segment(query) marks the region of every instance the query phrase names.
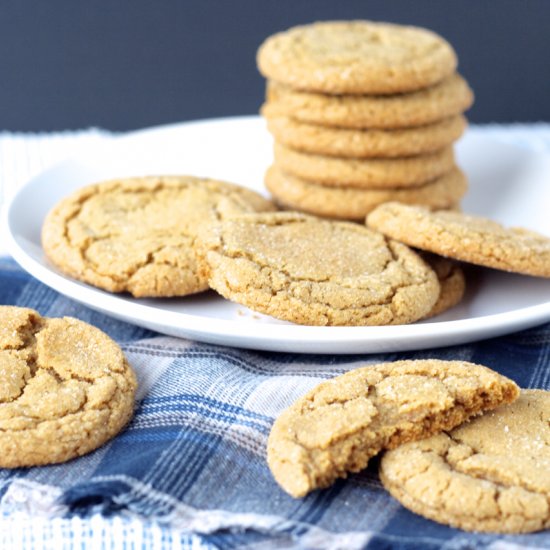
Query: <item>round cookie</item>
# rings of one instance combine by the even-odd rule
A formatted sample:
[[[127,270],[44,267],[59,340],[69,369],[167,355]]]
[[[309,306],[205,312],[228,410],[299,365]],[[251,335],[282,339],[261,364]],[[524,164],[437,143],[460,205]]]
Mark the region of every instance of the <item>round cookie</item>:
[[[118,345],[99,329],[73,318],[43,318],[35,310],[0,305],[0,449],[0,467],[11,468],[31,466],[62,462],[80,456],[97,448],[113,437],[125,426],[132,416],[137,379]]]
[[[386,453],[381,460],[380,476],[386,489],[408,509],[432,520],[466,530],[501,533],[525,533],[550,528],[550,392],[539,390],[523,390],[518,400],[477,418],[452,430],[415,443],[410,443]]]
[[[283,172],[272,166],[267,171],[265,177],[265,185],[278,203],[288,208],[302,211],[324,217],[330,218],[356,220],[362,219],[372,210],[381,204],[392,200],[415,204],[425,204],[435,209],[450,208],[455,206],[467,191],[467,182],[463,173],[457,168],[435,180],[420,186],[407,188],[367,189],[321,185],[292,176]]]
[[[440,287],[440,294],[436,303],[425,319],[436,316],[450,309],[459,303],[463,298],[466,286],[464,272],[457,262],[435,255],[427,253],[422,253],[421,256],[428,265],[433,269],[437,276]]]
[[[474,99],[473,93],[464,79],[456,73],[433,86],[411,93],[387,95],[330,95],[300,91],[273,81],[267,81],[266,102],[262,107],[262,113],[267,117],[287,116],[307,123],[346,128],[390,129],[419,126],[434,123],[440,120],[460,114],[470,108]]]
[[[327,221],[293,212],[245,215],[223,223],[203,241],[201,251],[208,274],[209,286],[226,298],[268,315],[301,324],[316,325],[380,325],[410,323],[426,315],[434,305],[440,292],[436,275],[415,252],[357,224]]]
[[[367,466],[369,459],[384,449],[393,448],[406,442],[423,438],[440,431],[453,428],[474,415],[512,401],[518,396],[519,389],[512,381],[483,366],[461,361],[419,360],[370,365],[354,370],[318,385],[280,414],[273,424],[267,446],[268,464],[276,480],[286,492],[295,497],[302,497],[313,489],[327,487],[337,478],[347,476],[348,472],[358,472]]]
[[[550,277],[550,238],[522,228],[507,228],[496,222],[485,218],[468,215],[458,212],[432,212],[423,207],[413,206],[393,202],[380,206],[368,215],[367,225],[389,236],[412,246],[444,256],[488,267],[536,276]]]
[[[452,144],[463,134],[467,124],[464,116],[458,115],[427,125],[402,129],[384,130],[369,129],[363,130],[328,127],[301,122],[289,117],[266,117],[268,129],[277,141],[287,147],[301,152],[331,156],[365,158],[376,157],[381,158],[404,157],[429,153],[440,150]]]
[[[194,243],[199,233],[221,219],[248,212],[274,210],[272,203],[250,190],[228,183],[188,176],[169,176],[114,180],[82,188],[58,203],[47,216],[42,231],[43,248],[49,260],[65,274],[111,292],[129,292],[136,297],[157,297],[182,296],[208,289],[207,282],[200,275],[196,261]]]
[[[298,89],[333,94],[391,94],[421,89],[441,81],[455,71],[457,64],[456,54],[448,42],[438,35],[426,29],[408,26],[357,20],[320,22],[292,28],[268,37],[258,50],[257,61],[260,72],[266,77]]]
[[[416,156],[396,158],[370,158],[366,159],[333,157],[300,152],[275,142],[274,147],[274,153],[275,163],[284,171],[299,178],[325,185],[364,188],[391,188],[414,187],[435,179],[451,171],[455,165],[453,147],[449,146],[434,152]]]

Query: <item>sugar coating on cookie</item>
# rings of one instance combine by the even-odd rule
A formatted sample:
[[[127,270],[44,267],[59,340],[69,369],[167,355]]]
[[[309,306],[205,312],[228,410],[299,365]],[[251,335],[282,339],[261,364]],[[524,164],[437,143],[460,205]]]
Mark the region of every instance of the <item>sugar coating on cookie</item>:
[[[223,223],[203,241],[201,254],[207,268],[209,285],[223,296],[257,311],[296,323],[314,325],[381,325],[413,322],[428,313],[439,296],[439,286],[435,274],[415,252],[357,224],[326,221],[292,212],[245,215]]]
[[[318,385],[280,414],[273,425],[268,441],[267,455],[269,466],[277,482],[286,492],[295,497],[302,497],[314,489],[327,487],[338,478],[346,477],[349,472],[358,472],[367,466],[369,459],[384,449],[388,449],[456,426],[472,416],[516,399],[520,390],[512,381],[485,367],[462,361],[418,360],[371,365],[356,369]]]
[[[457,212],[431,211],[420,206],[413,206],[392,202],[379,206],[366,217],[368,226],[406,244],[444,256],[488,267],[536,276],[550,277],[550,238],[524,228],[508,228],[490,219]]]
[[[199,274],[194,246],[198,234],[221,219],[248,212],[274,210],[273,204],[253,191],[228,183],[188,176],[149,177],[115,180],[85,187],[59,202],[48,215],[43,226],[42,237],[43,248],[49,260],[64,273],[95,286],[113,292],[128,292],[137,297],[155,297],[182,296],[207,289],[207,283]]]
[[[366,215],[378,206],[389,201],[400,201],[405,203],[429,205],[432,209],[454,208],[466,192],[468,187],[466,177],[460,169],[456,168],[439,178],[419,186],[402,188],[359,188],[330,185],[323,185],[296,177],[282,171],[275,166],[271,166],[265,173],[265,185],[277,202],[284,207],[330,218],[356,220],[363,220]]]
[[[518,400],[477,418],[446,433],[442,433],[425,440],[408,444],[386,453],[381,460],[380,474],[385,488],[406,507],[419,514],[435,521],[468,530],[501,533],[525,533],[550,528],[550,392],[541,390],[523,390]]]
[[[35,310],[8,306],[0,306],[0,449],[0,467],[11,468],[31,466],[62,462],[92,451],[113,437],[125,426],[132,416],[137,379],[118,345],[99,329],[73,318],[43,318]]]
[[[474,96],[466,81],[459,74],[454,74],[434,86],[413,92],[388,95],[331,95],[300,91],[273,81],[267,81],[266,102],[262,107],[262,112],[268,117],[286,116],[306,123],[345,128],[393,129],[425,125],[465,112],[473,104]]]
[[[325,185],[363,188],[394,188],[415,187],[433,180],[449,172],[455,168],[454,151],[450,145],[439,150],[409,157],[391,158],[350,158],[334,157],[302,152],[285,146],[279,142],[274,143],[274,156],[276,165],[286,172],[302,179]]]
[[[460,115],[447,118],[432,124],[415,127],[387,130],[366,129],[364,130],[329,127],[301,122],[285,116],[272,117],[266,114],[268,129],[277,141],[291,149],[312,154],[355,158],[385,158],[404,157],[431,153],[447,147],[460,138],[466,127],[466,119]]]
[[[454,72],[457,65],[457,57],[451,45],[437,34],[422,28],[385,23],[358,20],[320,22],[292,28],[268,37],[258,50],[257,61],[260,72],[266,77],[298,89],[333,94],[382,94],[406,92],[427,87],[440,81]]]

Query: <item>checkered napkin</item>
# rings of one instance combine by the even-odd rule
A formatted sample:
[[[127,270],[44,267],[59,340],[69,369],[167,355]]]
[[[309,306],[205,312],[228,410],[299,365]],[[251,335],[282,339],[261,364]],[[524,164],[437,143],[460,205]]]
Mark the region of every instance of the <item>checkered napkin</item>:
[[[136,417],[122,434],[95,452],[65,464],[16,470],[0,469],[0,549],[23,548],[273,548],[452,548],[550,548],[550,531],[522,536],[500,536],[473,534],[439,525],[408,512],[383,489],[378,478],[376,460],[364,471],[296,501],[287,495],[274,483],[265,461],[265,445],[273,419],[281,410],[320,381],[367,363],[420,358],[459,359],[484,364],[515,380],[522,387],[550,389],[550,324],[512,335],[470,345],[407,353],[354,356],[300,355],[249,351],[208,345],[167,337],[104,316],[61,296],[25,273],[11,259],[0,259],[0,303],[36,308],[44,317],[74,316],[101,328],[120,344],[140,379]],[[506,132],[496,126],[485,129],[509,140],[533,146],[532,135],[538,140],[534,147],[550,149],[550,131],[546,126],[533,133],[523,126]],[[29,171],[36,168],[30,148],[20,147],[24,154],[18,165]],[[6,150],[6,136],[0,136],[0,161]],[[0,187],[6,175],[6,165],[0,162]]]
[[[0,469],[0,548],[40,547],[38,543],[60,541],[70,547],[101,540],[106,546],[149,547],[159,546],[193,548],[361,548],[506,547],[550,547],[550,533],[504,537],[470,534],[433,523],[404,510],[380,485],[375,459],[367,470],[297,501],[285,494],[272,479],[264,457],[269,428],[278,412],[320,381],[367,363],[410,358],[462,359],[487,365],[527,387],[550,389],[550,325],[472,345],[409,353],[358,356],[319,356],[258,352],[213,346],[161,336],[147,330],[106,317],[57,294],[23,272],[10,260],[0,260],[0,303],[32,307],[47,317],[75,316],[100,328],[120,343],[139,379],[138,403],[134,420],[122,434],[95,452],[65,464],[17,470]]]

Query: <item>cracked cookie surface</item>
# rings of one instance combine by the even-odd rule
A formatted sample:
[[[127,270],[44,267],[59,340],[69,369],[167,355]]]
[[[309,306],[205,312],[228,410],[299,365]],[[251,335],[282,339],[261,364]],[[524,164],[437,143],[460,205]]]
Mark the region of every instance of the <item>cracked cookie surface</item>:
[[[34,310],[9,306],[0,306],[0,449],[0,467],[13,468],[62,462],[92,451],[113,437],[125,426],[132,416],[137,379],[118,345],[99,329],[73,318],[43,318]]]
[[[207,283],[200,275],[193,246],[199,233],[208,229],[209,225],[237,214],[274,209],[272,203],[250,190],[228,183],[188,176],[172,177],[149,177],[115,180],[85,187],[59,202],[46,218],[42,232],[43,247],[49,260],[68,275],[111,292],[129,292],[136,297],[157,297],[182,296],[207,289]]]
[[[425,88],[440,81],[454,72],[457,65],[457,57],[450,44],[437,34],[423,28],[358,20],[354,21],[326,21],[295,27],[271,36],[258,49],[257,60],[259,71],[266,77],[298,89],[334,94],[380,94],[397,93]]]
[[[489,219],[456,212],[444,211],[432,212],[422,207],[391,202],[381,205],[367,216],[367,225],[395,239],[414,247],[444,256],[487,267],[536,276],[550,277],[550,238],[524,228],[509,228]]]
[[[338,478],[347,476],[348,472],[358,472],[367,466],[369,459],[384,449],[394,448],[408,441],[413,441],[456,426],[472,416],[512,401],[519,395],[519,389],[512,381],[483,366],[461,361],[417,360],[371,365],[353,370],[318,385],[280,414],[274,423],[268,441],[267,457],[269,466],[276,480],[286,492],[295,497],[302,497],[313,489],[327,487]]]
[[[355,158],[383,158],[406,157],[434,152],[450,145],[460,137],[466,128],[466,119],[460,115],[444,119],[428,125],[407,128],[387,130],[366,129],[362,130],[329,127],[301,122],[285,116],[272,117],[266,114],[268,130],[279,143],[298,151],[320,155]]]
[[[439,287],[435,273],[409,248],[386,238],[357,224],[327,221],[293,212],[245,215],[223,223],[203,243],[200,252],[207,267],[210,286],[226,298],[277,318],[308,325],[369,325],[398,324],[412,322],[428,313],[437,299]]]
[[[350,158],[336,157],[300,152],[275,141],[274,148],[274,154],[275,164],[285,172],[305,180],[328,186],[347,187],[363,189],[412,188],[422,185],[448,173],[455,168],[454,154],[452,145],[433,152],[409,157],[389,158]]]
[[[408,444],[386,453],[381,460],[380,473],[384,485],[404,506],[421,515],[441,523],[468,530],[504,533],[523,533],[550,528],[550,392],[541,390],[522,390],[519,399],[510,405],[504,406],[460,426],[447,433],[442,433],[425,440]]]
[[[332,95],[305,92],[288,87],[273,81],[267,81],[266,102],[262,107],[262,112],[267,116],[287,116],[307,123],[345,128],[400,128],[430,124],[445,118],[457,115],[467,110],[473,103],[473,93],[464,79],[459,74],[454,74],[435,85],[412,93],[387,95]]]
[[[420,186],[403,188],[369,189],[323,185],[296,177],[282,171],[274,164],[265,172],[265,186],[280,205],[324,217],[351,220],[362,220],[370,212],[381,204],[390,201],[398,201],[414,204],[422,204],[438,209],[455,207],[466,192],[468,186],[465,175],[457,168],[434,180]]]

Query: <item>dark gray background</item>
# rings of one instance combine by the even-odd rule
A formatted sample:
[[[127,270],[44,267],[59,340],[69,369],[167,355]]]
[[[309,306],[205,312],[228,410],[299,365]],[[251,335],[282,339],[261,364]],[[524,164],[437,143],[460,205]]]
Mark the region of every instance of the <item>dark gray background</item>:
[[[550,0],[341,0],[337,1],[319,0],[120,0],[106,1],[50,0],[5,0],[0,3],[0,130],[58,130],[97,126],[113,130],[124,130],[199,118],[256,113],[263,97],[264,83],[255,66],[255,50],[266,36],[294,25],[318,20],[362,18],[425,26],[439,32],[453,44],[459,56],[460,69],[476,92],[476,104],[468,114],[472,122],[550,121]]]

